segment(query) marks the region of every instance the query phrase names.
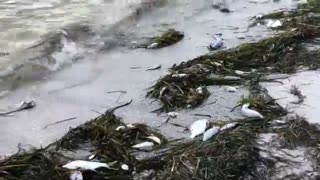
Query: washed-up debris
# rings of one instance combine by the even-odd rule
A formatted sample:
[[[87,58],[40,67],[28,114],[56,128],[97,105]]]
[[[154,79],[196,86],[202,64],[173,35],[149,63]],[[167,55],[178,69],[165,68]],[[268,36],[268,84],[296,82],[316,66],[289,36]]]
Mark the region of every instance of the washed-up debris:
[[[219,132],[220,128],[221,127],[213,127],[211,128],[206,131],[205,132],[203,136],[203,141],[206,141]]]
[[[220,130],[222,131],[226,130],[231,129],[237,126],[239,123],[235,122],[233,123],[229,123],[222,126]]]
[[[96,158],[97,154],[93,154],[89,156],[88,159],[88,160],[92,160]]]
[[[202,94],[204,93],[203,88],[204,87],[198,87],[196,90],[197,93]]]
[[[320,64],[320,57],[319,53],[307,51],[301,44],[304,39],[320,36],[320,30],[317,26],[304,23],[301,27],[288,30],[278,34],[276,36],[265,39],[258,42],[250,43],[246,43],[234,48],[200,56],[192,60],[173,66],[170,74],[160,79],[151,89],[146,95],[160,100],[162,104],[162,111],[168,112],[178,108],[189,107],[195,107],[202,103],[210,94],[206,96],[201,96],[194,90],[201,86],[220,85],[242,85],[246,82],[253,84],[263,80],[264,74],[273,73],[294,73],[300,66],[317,67],[312,64]],[[166,86],[168,88],[159,97],[159,91]],[[183,78],[176,78],[178,74],[183,74]],[[237,78],[231,76],[235,74]],[[187,103],[191,101],[194,103]]]
[[[167,87],[163,87],[160,91],[159,93],[159,97],[161,97],[163,94],[168,88]]]
[[[301,91],[297,86],[293,85],[290,90],[290,94],[294,95],[295,96],[299,99],[298,100],[297,102],[291,102],[294,104],[299,104],[303,103],[303,102],[306,97],[307,96],[303,96]]]
[[[250,73],[238,70],[235,70],[235,72],[236,74],[241,76],[249,74]]]
[[[246,39],[245,38],[245,36],[238,36],[235,38],[242,40]]]
[[[172,77],[177,78],[175,77],[180,78],[187,77],[189,75],[185,74],[173,74]]]
[[[90,170],[94,171],[98,168],[105,168],[110,169],[110,168],[106,163],[94,162],[87,161],[81,160],[76,160],[71,162],[70,162],[62,166],[64,168],[72,170]]]
[[[222,48],[224,43],[223,44],[223,39],[221,38],[222,34],[220,33],[216,34],[213,36],[213,42],[211,43],[210,44],[208,48],[209,50],[214,51],[212,50],[217,50],[221,48]]]
[[[212,116],[208,114],[201,114],[197,113],[192,115],[197,116],[198,116],[211,118]]]
[[[227,92],[233,92],[231,93],[236,92],[237,92],[237,88],[232,86],[226,86],[225,88]]]
[[[142,149],[149,148],[154,146],[154,143],[150,142],[144,142],[131,146],[134,148],[138,149]]]
[[[259,20],[263,18],[263,14],[258,14],[253,17],[257,20]]]
[[[202,119],[204,120],[198,120],[193,123],[190,127],[190,131],[191,133],[190,138],[192,139],[199,135],[203,134],[204,133],[206,129],[209,124],[209,121],[206,119]]]
[[[267,23],[267,27],[272,28],[277,28],[282,26],[284,24],[279,20],[268,20]]]
[[[157,144],[161,144],[161,142],[160,138],[157,137],[153,135],[149,136],[146,138],[149,139],[157,143]]]
[[[19,106],[18,108],[7,112],[1,112],[0,115],[7,115],[17,112],[30,109],[34,108],[36,105],[37,104],[33,101],[23,101]]]
[[[83,177],[82,172],[80,171],[73,171],[72,173],[71,171],[70,178],[68,179],[73,180],[84,180]]]
[[[241,110],[241,112],[244,116],[254,118],[259,118],[263,119],[264,117],[258,112],[254,110],[250,109],[249,108],[250,104],[248,103],[244,104],[243,103]]]
[[[184,36],[183,32],[177,31],[174,29],[169,29],[161,35],[159,37],[151,38],[151,43],[150,43],[147,45],[146,46],[147,49],[157,49],[169,46],[174,44],[180,41],[184,38]]]
[[[148,46],[147,45],[147,49],[155,49],[159,47],[159,43],[153,43]]]
[[[77,119],[76,117],[72,117],[74,118],[70,118],[58,121],[54,123],[49,124],[43,127],[43,129],[45,129],[49,127],[50,126],[56,125],[62,123],[70,121]]]
[[[226,8],[222,8],[221,7],[220,12],[226,13],[230,13],[232,11],[230,9]]]
[[[169,112],[166,114],[170,117],[168,118],[178,118],[176,117],[180,114],[176,112]]]
[[[122,170],[128,171],[129,170],[129,166],[126,164],[122,164],[121,167]]]
[[[114,130],[118,131],[126,129],[126,127],[121,125],[122,126],[119,126]]]
[[[161,69],[161,64],[157,64],[157,65],[152,66],[146,69],[146,71],[155,70]]]

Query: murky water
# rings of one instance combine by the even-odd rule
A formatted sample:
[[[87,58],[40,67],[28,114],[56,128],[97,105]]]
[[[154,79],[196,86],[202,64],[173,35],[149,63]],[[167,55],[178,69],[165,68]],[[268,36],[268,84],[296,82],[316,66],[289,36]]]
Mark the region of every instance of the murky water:
[[[212,33],[222,32],[227,49],[241,43],[255,41],[273,33],[265,27],[259,27],[246,31],[250,17],[259,13],[263,13],[282,8],[294,8],[297,2],[289,0],[277,1],[249,1],[243,0],[229,1],[227,5],[233,12],[229,14],[222,13],[218,10],[210,8],[213,2],[208,0],[162,1],[163,3],[156,1],[129,1],[109,0],[69,1],[30,1],[23,4],[13,1],[1,1],[0,6],[7,10],[2,12],[0,20],[1,32],[0,44],[2,51],[11,54],[0,57],[0,85],[2,97],[0,101],[1,109],[6,109],[14,104],[27,99],[31,99],[37,102],[37,107],[29,111],[23,111],[7,117],[0,117],[0,154],[16,152],[17,143],[30,144],[36,146],[45,145],[60,137],[68,130],[70,126],[74,127],[98,115],[96,111],[102,112],[106,109],[132,99],[133,103],[128,107],[121,109],[117,113],[123,117],[125,122],[142,122],[156,127],[166,119],[165,115],[157,116],[150,111],[158,108],[158,104],[144,98],[147,88],[152,85],[161,76],[165,75],[169,67],[176,63],[196,57],[207,52],[206,46],[210,43]],[[246,90],[242,89],[236,94],[229,94],[219,87],[210,87],[213,94],[207,102],[216,101],[213,105],[200,107],[194,110],[184,110],[174,122],[187,126],[200,117],[192,116],[196,113],[209,114],[216,119],[230,119],[240,117],[239,111],[230,114],[230,109],[234,106],[241,96],[247,94]],[[159,50],[131,49],[126,46],[132,41],[153,35],[172,27],[185,32],[184,40],[173,46]],[[167,125],[160,129],[170,137],[183,137],[188,135],[181,133],[179,128]],[[53,126],[49,128],[43,128],[48,124],[76,116],[75,120]],[[145,71],[146,68],[155,64],[162,64],[162,69],[158,71]],[[128,92],[123,95],[107,92],[119,90]],[[240,40],[236,36],[244,36],[245,40]],[[130,67],[140,67],[140,69],[130,69]]]

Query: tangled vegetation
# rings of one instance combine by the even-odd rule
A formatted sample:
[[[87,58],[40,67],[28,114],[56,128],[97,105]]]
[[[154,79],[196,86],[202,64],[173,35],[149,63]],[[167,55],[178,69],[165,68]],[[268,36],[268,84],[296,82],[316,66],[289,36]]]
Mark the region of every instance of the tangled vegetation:
[[[290,24],[285,24],[285,31],[274,36],[257,42],[243,44],[235,48],[201,56],[196,58],[172,67],[171,73],[160,79],[150,90],[146,96],[160,100],[162,104],[162,111],[171,111],[178,108],[193,107],[202,104],[207,97],[193,91],[199,87],[203,87],[213,85],[225,85],[242,84],[246,81],[251,81],[260,74],[277,73],[293,73],[302,66],[306,66],[313,70],[318,68],[320,63],[320,55],[319,50],[310,51],[305,48],[303,44],[309,40],[320,36],[320,27],[316,17],[309,14],[312,12],[318,10],[318,4],[312,1],[308,4],[300,7],[289,15],[287,14],[278,12],[274,14],[262,16],[262,19],[268,18],[283,17],[285,21],[291,22]],[[292,23],[288,18],[299,18],[299,23]]]

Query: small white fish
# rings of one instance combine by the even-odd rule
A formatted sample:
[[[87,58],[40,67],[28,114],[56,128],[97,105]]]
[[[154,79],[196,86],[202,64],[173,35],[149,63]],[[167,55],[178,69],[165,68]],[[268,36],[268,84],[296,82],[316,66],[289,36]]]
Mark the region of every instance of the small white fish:
[[[223,47],[223,39],[221,38],[222,34],[216,34],[213,36],[214,40],[211,44],[210,42],[209,49],[211,50],[215,50],[219,49]]]
[[[156,70],[161,69],[161,64],[156,64],[158,65],[151,66],[146,69],[146,71]]]
[[[157,143],[157,144],[161,144],[161,142],[160,138],[157,137],[153,135],[149,136],[146,138],[149,139]]]
[[[241,112],[244,116],[249,117],[255,118],[259,118],[263,119],[264,117],[258,112],[254,110],[250,109],[249,108],[250,104],[248,103],[245,104],[244,103],[241,109]]]
[[[75,171],[71,172],[71,173],[69,177],[70,180],[83,180],[83,176],[81,172],[79,171]]]
[[[103,167],[106,168],[110,169],[110,168],[106,163],[94,162],[87,161],[81,160],[76,160],[71,162],[70,162],[64,165],[63,164],[63,168],[69,169],[72,170],[78,170],[76,169],[85,170],[90,170],[95,171],[95,169]]]
[[[259,19],[258,20],[263,18],[263,14],[257,14],[255,17],[255,19]]]
[[[127,128],[133,128],[136,127],[132,124],[129,124],[128,123]]]
[[[190,138],[193,139],[197,136],[204,133],[209,123],[210,122],[206,119],[201,119],[203,120],[198,120],[193,123],[190,127],[190,129],[191,133]]]
[[[127,128],[124,126],[119,126],[114,130],[119,131]]]
[[[197,93],[202,94],[203,94],[203,87],[198,87],[196,90]]]
[[[153,43],[151,44],[146,48],[149,49],[153,49],[158,47],[160,45],[157,43]]]
[[[215,127],[215,126],[211,128],[206,131],[203,136],[203,141],[206,141],[219,132],[220,128],[221,127]]]
[[[159,94],[159,96],[160,98],[167,89],[167,87],[163,87],[160,91]]]
[[[225,130],[233,128],[239,124],[235,122],[236,123],[230,123],[226,124],[223,126],[222,126],[220,130],[222,131]]]
[[[122,164],[121,167],[122,170],[128,171],[129,170],[129,166],[126,164]]]
[[[267,25],[267,27],[271,28],[275,28],[280,27],[284,24],[279,20],[268,20]]]
[[[93,154],[88,157],[89,160],[93,160],[96,156],[96,154]]]
[[[179,77],[177,78],[187,77],[189,75],[185,74],[173,74],[172,77]]]
[[[235,87],[230,86],[226,86],[226,88],[225,88],[227,92],[237,92],[237,88]]]
[[[217,67],[223,66],[222,65],[222,64],[218,62],[213,62],[212,64],[216,66]]]
[[[243,71],[237,70],[235,70],[235,73],[238,75],[244,75],[248,73]]]
[[[152,147],[154,146],[154,143],[150,142],[142,142],[144,143],[140,143],[132,146],[132,148],[141,149]]]
[[[175,112],[168,112],[167,115],[171,118],[178,118],[176,117],[180,114],[179,113]]]

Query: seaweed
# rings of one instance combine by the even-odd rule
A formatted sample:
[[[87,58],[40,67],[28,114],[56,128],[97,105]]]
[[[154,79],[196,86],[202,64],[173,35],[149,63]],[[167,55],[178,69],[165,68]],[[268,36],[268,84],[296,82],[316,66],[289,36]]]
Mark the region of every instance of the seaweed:
[[[166,138],[155,130],[143,124],[138,124],[126,125],[117,117],[113,113],[117,107],[108,111],[99,117],[80,126],[70,130],[67,134],[57,141],[45,148],[16,154],[0,163],[0,177],[4,177],[8,179],[68,179],[70,171],[62,168],[62,165],[71,160],[79,160],[69,156],[79,150],[83,150],[93,154],[95,159],[108,164],[112,164],[112,170],[101,170],[94,172],[82,172],[90,177],[94,176],[102,178],[117,178],[125,176],[130,179],[132,168],[127,171],[121,171],[121,164],[126,164],[130,167],[138,166],[139,162],[133,153],[141,150],[132,149],[132,145],[148,140],[148,136],[153,135],[162,140],[160,145],[156,145],[153,149],[159,148],[165,145],[167,141]],[[116,128],[123,125],[123,128]],[[84,161],[89,159],[80,159]]]
[[[184,38],[184,34],[181,32],[174,29],[169,29],[160,36],[153,39],[153,43],[157,43],[158,44],[156,48],[161,48],[169,46],[174,44],[180,41]]]
[[[298,101],[296,102],[291,102],[294,104],[299,104],[303,103],[303,102],[306,97],[302,95],[301,90],[299,90],[297,86],[293,85],[290,90],[290,93],[298,98]]]
[[[317,147],[320,142],[320,133],[319,128],[317,125],[313,125],[307,122],[305,118],[298,115],[295,116],[287,118],[287,122],[286,125],[280,128],[274,130],[274,132],[277,132],[280,136],[280,140],[282,147],[293,149],[297,147],[297,146],[312,147]]]
[[[149,162],[162,162],[163,166],[161,169],[156,170],[155,179],[233,179],[245,179],[245,177],[249,177],[256,178],[265,176],[262,171],[257,171],[256,163],[263,163],[266,168],[273,166],[273,162],[264,158],[259,155],[259,150],[256,146],[256,134],[249,124],[248,126],[241,126],[231,131],[227,131],[219,134],[209,142],[205,143],[198,141],[193,141],[176,145],[164,154],[145,160]]]
[[[287,30],[272,37],[256,42],[243,44],[231,49],[203,55],[178,65],[174,65],[171,69],[171,73],[158,80],[158,81],[147,93],[147,97],[155,98],[160,100],[162,104],[161,111],[171,111],[178,108],[197,107],[192,104],[199,105],[202,104],[208,96],[193,99],[192,103],[188,103],[189,95],[192,94],[194,89],[201,86],[220,85],[235,85],[242,84],[246,81],[258,81],[255,77],[256,73],[252,73],[253,69],[260,74],[275,73],[294,73],[302,66],[306,66],[312,69],[316,69],[320,65],[319,56],[319,51],[309,51],[302,44],[309,39],[315,38],[320,36],[320,27],[317,23],[313,23],[306,18],[302,18],[301,22],[297,23],[292,23],[287,26]],[[246,75],[238,74],[237,71],[249,72]],[[307,15],[303,13],[304,17]]]

